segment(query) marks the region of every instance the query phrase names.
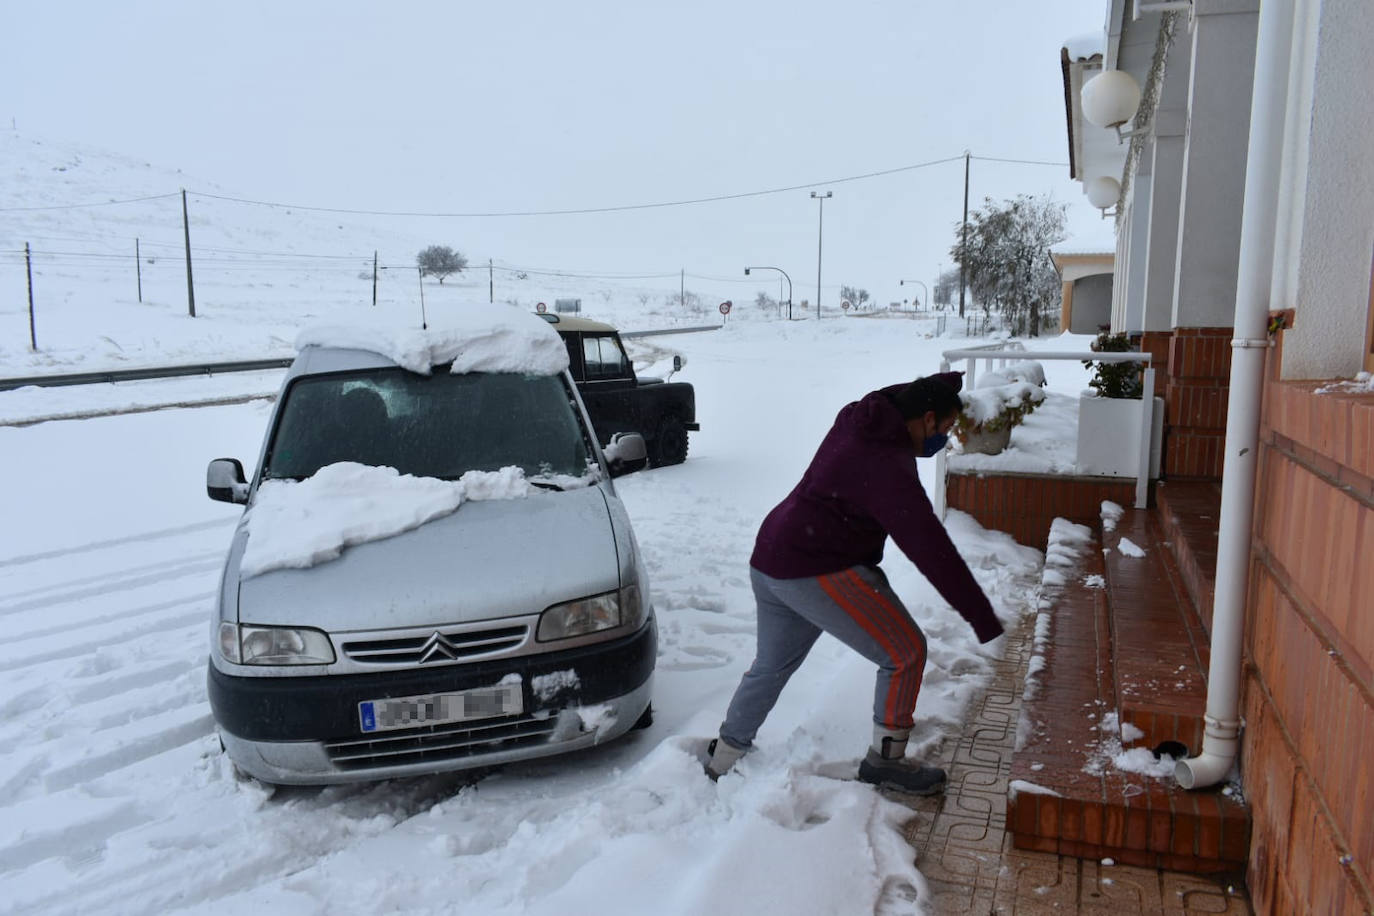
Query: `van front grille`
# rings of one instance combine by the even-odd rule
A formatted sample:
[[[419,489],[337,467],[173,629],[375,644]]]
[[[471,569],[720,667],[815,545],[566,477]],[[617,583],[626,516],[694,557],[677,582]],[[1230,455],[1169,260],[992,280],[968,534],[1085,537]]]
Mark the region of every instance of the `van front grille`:
[[[352,661],[370,664],[413,666],[428,663],[441,663],[501,652],[521,645],[527,639],[528,625],[513,625],[496,628],[446,632],[436,631],[427,635],[402,638],[346,642],[342,646],[343,653]]]
[[[513,749],[547,742],[554,731],[557,717],[550,715],[540,718],[524,715],[487,720],[479,724],[463,723],[436,726],[383,735],[326,742],[326,750],[333,764],[343,770],[360,770],[389,767],[425,762],[460,759],[480,754]]]

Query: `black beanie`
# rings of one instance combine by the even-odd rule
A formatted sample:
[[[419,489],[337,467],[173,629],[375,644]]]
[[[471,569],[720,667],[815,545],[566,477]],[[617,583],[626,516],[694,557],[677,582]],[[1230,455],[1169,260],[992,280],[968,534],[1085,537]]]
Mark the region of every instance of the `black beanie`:
[[[949,372],[916,379],[893,396],[893,402],[904,420],[909,420],[933,411],[941,419],[957,413],[962,409],[962,401],[957,394],[963,383],[959,372]]]

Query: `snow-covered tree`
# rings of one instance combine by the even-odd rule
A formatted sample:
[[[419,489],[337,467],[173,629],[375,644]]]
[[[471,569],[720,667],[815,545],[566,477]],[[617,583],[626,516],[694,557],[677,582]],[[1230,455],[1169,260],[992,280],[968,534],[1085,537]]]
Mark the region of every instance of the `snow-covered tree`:
[[[1042,315],[1058,306],[1061,292],[1060,281],[1049,255],[1050,247],[1064,239],[1065,205],[1052,202],[1048,197],[1019,196],[999,204],[987,198],[984,207],[970,214],[967,242],[963,240],[962,227],[956,227],[951,257],[965,268],[970,287],[977,298],[998,308],[1013,328],[1026,321],[1030,336],[1038,336]]]
[[[420,269],[422,275],[432,275],[438,277],[441,286],[445,277],[454,273],[461,272],[467,265],[467,260],[465,256],[449,247],[435,245],[423,249],[417,256],[417,265]]]

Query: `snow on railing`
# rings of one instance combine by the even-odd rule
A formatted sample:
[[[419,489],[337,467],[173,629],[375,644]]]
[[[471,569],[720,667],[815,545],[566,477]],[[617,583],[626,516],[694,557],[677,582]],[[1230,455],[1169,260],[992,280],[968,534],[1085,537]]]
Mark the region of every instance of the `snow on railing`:
[[[976,378],[977,360],[983,360],[985,369],[989,371],[1030,358],[1036,360],[1092,361],[1112,363],[1136,362],[1145,364],[1140,413],[1140,429],[1135,508],[1147,508],[1154,405],[1154,371],[1150,352],[1115,352],[1029,351],[1019,342],[1009,341],[1004,344],[995,344],[951,350],[942,352],[941,372],[951,371],[951,360],[966,360],[965,386],[971,389]],[[935,508],[942,519],[946,511],[946,451],[937,455]]]

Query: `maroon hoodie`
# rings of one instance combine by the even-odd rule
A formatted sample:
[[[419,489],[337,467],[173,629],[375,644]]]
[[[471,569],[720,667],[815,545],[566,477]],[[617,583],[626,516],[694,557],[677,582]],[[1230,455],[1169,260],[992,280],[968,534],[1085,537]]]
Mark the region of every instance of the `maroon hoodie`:
[[[987,642],[1004,632],[989,603],[935,513],[916,472],[917,449],[892,398],[905,384],[885,387],[843,407],[796,488],[763,520],[749,564],[767,576],[784,579],[820,576],[859,565],[876,566],[881,560],[888,535],[937,589],[944,599],[972,625],[980,642]]]

